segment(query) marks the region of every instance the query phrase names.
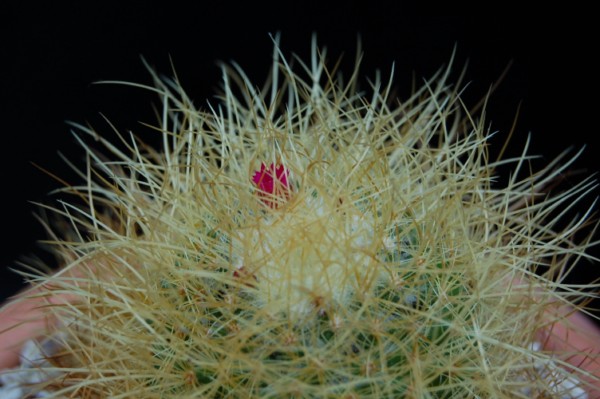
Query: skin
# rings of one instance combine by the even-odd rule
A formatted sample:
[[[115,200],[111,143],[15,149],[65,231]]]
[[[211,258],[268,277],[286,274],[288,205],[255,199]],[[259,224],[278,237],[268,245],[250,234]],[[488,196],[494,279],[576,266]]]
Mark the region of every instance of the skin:
[[[600,385],[598,381],[600,377],[600,328],[589,318],[585,314],[575,311],[569,307],[564,306],[548,311],[553,320],[558,315],[562,321],[553,324],[538,333],[538,338],[542,343],[544,350],[554,352],[557,358],[565,361],[569,364],[580,367],[596,378],[590,377],[579,373],[578,378],[589,385],[585,387],[590,399],[600,399]],[[580,352],[589,354],[588,357]]]
[[[74,300],[74,297],[66,295],[57,295],[50,297],[31,297],[41,291],[38,289],[29,289],[14,297],[13,299],[0,308],[0,370],[17,366],[19,363],[19,354],[22,344],[28,340],[45,335],[50,331],[54,321],[51,316],[48,316],[48,306],[54,306],[63,304]],[[22,299],[26,296],[30,296],[28,298]]]
[[[35,296],[41,289],[30,288],[17,296],[0,308],[0,370],[17,366],[19,362],[19,352],[23,342],[43,335],[49,332],[54,320],[47,315],[47,307],[59,305],[76,300],[73,296],[66,295],[55,295],[51,297]],[[596,378],[600,380],[600,328],[581,312],[576,312],[567,307],[558,307],[548,312],[550,319],[555,320],[559,314],[561,321],[550,325],[538,332],[537,337],[545,350],[554,352],[558,358],[572,365],[576,365],[585,370]],[[600,385],[591,377],[583,375],[577,375],[581,380],[588,383],[587,390],[590,399],[600,398]],[[582,354],[570,355],[570,353],[582,351],[591,355],[592,359]]]

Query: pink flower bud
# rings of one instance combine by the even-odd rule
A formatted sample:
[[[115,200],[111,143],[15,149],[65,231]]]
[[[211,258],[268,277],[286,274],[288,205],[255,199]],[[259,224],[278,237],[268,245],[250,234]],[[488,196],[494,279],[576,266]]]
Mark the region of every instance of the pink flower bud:
[[[273,163],[267,168],[264,163],[261,163],[261,170],[255,172],[252,179],[259,189],[259,195],[264,203],[271,208],[276,208],[280,203],[279,198],[285,199],[289,198],[289,191],[288,172],[283,165],[276,165]]]

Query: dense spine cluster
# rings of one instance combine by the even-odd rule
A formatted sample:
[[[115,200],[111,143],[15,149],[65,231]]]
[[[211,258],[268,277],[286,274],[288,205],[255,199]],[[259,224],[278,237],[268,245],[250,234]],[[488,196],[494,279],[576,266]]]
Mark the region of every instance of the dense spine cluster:
[[[484,120],[467,112],[459,97],[459,86],[448,83],[449,69],[442,70],[403,102],[390,97],[391,83],[375,79],[367,92],[357,91],[358,67],[348,81],[329,75],[323,55],[313,42],[312,58],[308,64],[297,58],[294,70],[275,45],[273,69],[267,85],[259,91],[239,67],[223,67],[223,91],[217,102],[200,109],[192,103],[177,80],[162,79],[151,70],[155,85],[144,87],[160,95],[163,116],[155,129],[163,136],[163,149],[156,151],[132,135],[122,135],[122,146],[115,145],[90,128],[76,125],[77,131],[106,147],[102,157],[81,137],[89,162],[81,174],[86,184],[63,189],[77,196],[85,206],[64,203],[53,209],[73,226],[72,240],[56,240],[57,251],[68,263],[61,274],[39,278],[48,287],[44,295],[68,291],[77,298],[68,306],[52,307],[60,321],[56,336],[62,348],[50,361],[63,375],[42,385],[58,397],[165,398],[448,398],[569,397],[561,382],[570,379],[571,370],[555,367],[550,375],[539,368],[551,355],[535,347],[536,333],[549,306],[588,295],[561,282],[561,277],[584,252],[589,240],[579,244],[571,240],[586,220],[586,214],[559,231],[556,227],[563,214],[593,188],[589,179],[556,196],[540,196],[542,189],[570,166],[557,160],[538,172],[529,175],[527,152],[515,159],[490,161],[486,148],[489,135]],[[493,185],[496,167],[512,163],[515,169],[505,188]]]

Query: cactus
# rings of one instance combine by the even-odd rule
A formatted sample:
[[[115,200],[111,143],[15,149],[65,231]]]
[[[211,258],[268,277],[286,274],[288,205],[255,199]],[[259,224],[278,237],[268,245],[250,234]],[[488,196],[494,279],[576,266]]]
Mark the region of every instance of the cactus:
[[[443,69],[402,102],[391,97],[391,83],[375,78],[366,92],[358,91],[358,64],[347,82],[332,73],[313,39],[310,63],[295,58],[295,69],[275,41],[273,69],[265,86],[258,90],[238,65],[223,66],[223,89],[217,101],[200,110],[191,102],[177,79],[162,78],[150,68],[153,86],[131,84],[155,92],[161,100],[160,122],[151,128],[162,135],[163,147],[159,152],[131,134],[117,133],[123,145],[113,144],[90,127],[74,125],[89,162],[79,173],[86,183],[61,189],[76,199],[49,208],[72,226],[67,238],[54,233],[56,253],[67,263],[61,273],[31,277],[44,288],[43,296],[68,293],[75,298],[69,304],[47,308],[58,319],[53,336],[61,349],[48,356],[42,370],[55,377],[35,386],[52,397],[111,398],[491,398],[567,397],[574,370],[559,359],[551,374],[543,365],[553,357],[536,344],[539,327],[549,323],[548,309],[558,303],[579,303],[592,294],[562,281],[577,259],[585,257],[590,238],[575,243],[574,237],[587,221],[589,212],[560,229],[561,218],[591,191],[595,183],[588,179],[555,196],[543,194],[544,188],[572,164],[561,157],[536,173],[529,173],[527,148],[515,159],[491,161],[487,149],[490,133],[482,115],[469,113],[460,98],[460,84],[450,84],[450,67]],[[514,170],[504,188],[495,183],[496,168],[509,164]],[[91,140],[105,147],[102,156],[90,145]]]

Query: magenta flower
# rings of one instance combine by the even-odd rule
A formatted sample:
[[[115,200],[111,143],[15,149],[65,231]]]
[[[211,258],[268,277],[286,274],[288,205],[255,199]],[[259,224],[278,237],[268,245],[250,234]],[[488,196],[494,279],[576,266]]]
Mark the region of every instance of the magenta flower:
[[[261,162],[261,170],[255,172],[252,179],[259,189],[259,194],[262,198],[262,201],[271,208],[276,208],[279,204],[278,198],[288,199],[289,195],[289,191],[288,172],[283,165],[278,165],[272,164],[267,168],[265,164]]]

